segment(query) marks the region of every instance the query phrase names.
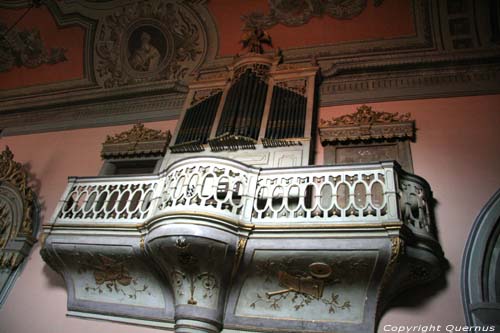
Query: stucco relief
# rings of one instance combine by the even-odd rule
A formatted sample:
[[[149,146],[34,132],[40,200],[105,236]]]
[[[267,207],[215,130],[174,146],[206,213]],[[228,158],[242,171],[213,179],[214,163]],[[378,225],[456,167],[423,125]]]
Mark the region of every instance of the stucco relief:
[[[249,30],[257,27],[263,29],[268,29],[275,25],[280,24],[288,26],[299,26],[307,23],[312,17],[321,17],[327,15],[336,19],[351,19],[361,14],[367,8],[368,0],[296,0],[292,1],[286,0],[268,0],[269,9],[269,13],[253,12],[242,17],[245,29]],[[381,5],[384,0],[374,0],[373,4],[377,7]]]
[[[45,64],[55,64],[67,60],[66,55],[66,50],[63,48],[46,48],[39,29],[35,28],[20,30],[16,28],[10,28],[0,20],[0,72],[6,72],[15,67],[20,67],[35,68]]]
[[[96,35],[95,50],[95,70],[98,83],[106,88],[138,83],[162,80],[182,80],[201,63],[206,52],[206,38],[203,26],[196,14],[190,7],[181,2],[152,0],[144,3],[140,2],[118,9],[113,13],[103,18],[99,24]]]

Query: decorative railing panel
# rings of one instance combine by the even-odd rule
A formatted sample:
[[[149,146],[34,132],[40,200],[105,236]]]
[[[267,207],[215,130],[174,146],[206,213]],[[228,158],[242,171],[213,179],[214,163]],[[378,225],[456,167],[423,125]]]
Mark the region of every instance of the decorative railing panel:
[[[183,211],[197,209],[219,214],[238,220],[243,220],[249,222],[250,218],[248,208],[252,206],[255,188],[254,184],[257,176],[257,169],[245,167],[238,163],[220,159],[216,162],[212,159],[196,159],[195,163],[191,158],[175,164],[168,171],[164,177],[164,183],[160,203],[158,207],[159,211],[163,212],[179,210]]]
[[[152,212],[152,202],[157,199],[156,189],[160,180],[157,176],[141,177],[117,177],[95,178],[71,178],[63,198],[59,204],[57,216],[57,222],[87,222],[128,223],[136,223],[141,222],[148,218]]]
[[[366,166],[360,169],[354,168],[333,168],[329,167],[313,168],[300,168],[283,172],[283,170],[262,171],[259,177],[254,205],[252,222],[256,224],[265,222],[289,220],[295,222],[302,222],[325,221],[331,222],[380,221],[395,220],[398,216],[395,210],[395,201],[394,180],[391,168],[378,166]]]
[[[218,158],[203,157],[180,160],[159,175],[149,176],[95,178],[72,178],[56,213],[54,223],[75,222],[143,223],[155,216],[177,214],[205,214],[222,217],[238,223],[272,226],[303,224],[335,225],[349,223],[382,223],[402,221],[413,230],[433,236],[429,207],[430,190],[424,179],[406,173],[392,162],[375,163],[363,165],[267,169],[257,169],[234,161]]]

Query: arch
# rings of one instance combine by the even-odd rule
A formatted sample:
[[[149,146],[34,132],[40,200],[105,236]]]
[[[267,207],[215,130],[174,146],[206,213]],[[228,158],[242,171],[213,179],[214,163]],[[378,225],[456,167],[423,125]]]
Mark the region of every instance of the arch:
[[[462,301],[464,306],[465,316],[468,325],[493,325],[500,329],[500,188],[490,199],[480,212],[474,223],[465,247],[462,266]]]

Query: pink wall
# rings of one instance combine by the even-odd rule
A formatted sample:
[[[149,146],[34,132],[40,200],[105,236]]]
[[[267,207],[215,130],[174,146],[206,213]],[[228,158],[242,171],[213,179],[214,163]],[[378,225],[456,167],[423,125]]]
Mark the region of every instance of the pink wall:
[[[383,318],[380,329],[386,324],[408,325],[433,323],[438,324],[464,324],[460,294],[460,271],[463,248],[473,221],[481,208],[500,185],[500,136],[498,132],[500,95],[376,103],[370,104],[376,110],[391,112],[411,112],[417,124],[417,142],[411,145],[415,172],[429,181],[438,202],[436,213],[441,243],[451,267],[447,275],[447,286],[416,306],[392,308]],[[66,179],[68,175],[88,176],[98,174],[101,164],[99,156],[100,146],[107,134],[118,133],[131,126],[118,126],[114,127],[78,130],[1,138],[0,149],[9,144],[16,160],[26,164],[37,179],[41,181],[39,196],[45,207],[42,213],[44,224],[48,221],[66,185]],[[44,264],[39,254],[39,244],[37,244],[24,270],[0,312],[0,332],[18,333],[28,332],[49,333],[70,331],[75,333],[102,332],[152,332],[157,330],[114,323],[79,319],[66,317],[66,292],[58,275]],[[325,119],[355,111],[356,105],[322,108],[319,117]],[[147,124],[151,128],[174,130],[175,121]],[[318,163],[322,163],[322,150],[319,145],[317,156]]]
[[[447,286],[416,306],[401,306],[390,309],[383,318],[379,326],[379,331],[383,331],[383,325],[455,324],[464,325],[464,318],[461,297],[460,275],[462,256],[467,236],[476,217],[487,201],[500,186],[500,112],[498,108],[500,104],[500,95],[388,102],[369,104],[377,111],[411,113],[416,122],[417,132],[416,143],[411,145],[415,173],[423,177],[430,183],[437,205],[435,212],[440,241],[447,259],[451,266],[446,276]],[[355,111],[357,105],[347,105],[320,109],[320,118],[326,119]],[[322,164],[323,152],[320,145],[315,159]],[[416,294],[427,294],[431,288],[424,286]],[[406,303],[416,303],[416,297],[406,296]]]
[[[94,176],[98,174],[102,165],[100,154],[101,145],[109,134],[115,134],[130,129],[129,125],[123,126],[107,127],[8,137],[0,138],[0,150],[4,149],[7,144],[12,151],[15,160],[24,164],[40,183],[38,195],[43,206],[42,215],[42,223],[48,223],[58,201],[66,186],[68,176]],[[0,333],[31,332],[46,333],[69,332],[75,333],[104,332],[137,333],[158,331],[148,328],[101,321],[79,319],[65,316],[67,297],[62,278],[44,263],[39,253],[41,244],[37,243],[34,247],[28,262],[0,312]],[[176,120],[144,124],[149,128],[174,131]]]

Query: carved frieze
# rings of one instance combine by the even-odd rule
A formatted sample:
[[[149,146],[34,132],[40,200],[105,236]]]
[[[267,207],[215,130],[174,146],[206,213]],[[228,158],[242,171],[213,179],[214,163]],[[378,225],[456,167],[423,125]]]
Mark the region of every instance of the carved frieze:
[[[269,13],[265,14],[261,12],[253,12],[242,17],[245,29],[250,30],[256,28],[267,29],[272,27],[277,24],[282,24],[288,26],[299,26],[307,23],[311,18],[316,17],[329,16],[336,19],[351,19],[361,14],[367,8],[368,0],[349,0],[345,1],[331,0],[300,0],[296,1],[278,0],[268,0],[269,9]],[[374,0],[373,4],[377,7],[381,5],[384,0]]]
[[[204,31],[202,24],[190,7],[181,2],[152,0],[145,2],[138,2],[122,8],[107,16],[100,22],[96,36],[95,50],[96,76],[99,84],[105,87],[113,87],[145,82],[163,80],[182,80],[195,68],[200,64],[206,50]]]
[[[0,72],[5,72],[10,70],[15,67],[19,67],[36,68],[43,64],[55,64],[67,60],[66,55],[66,50],[62,48],[46,48],[40,32],[37,28],[19,30],[15,27],[9,30],[4,23],[0,21]]]
[[[171,139],[171,135],[170,131],[163,132],[159,130],[155,130],[147,128],[142,124],[140,123],[133,126],[130,130],[111,136],[108,135],[103,145],[101,156],[104,158],[108,158],[124,156],[142,156],[147,155],[160,156],[164,154]]]
[[[322,143],[331,142],[342,142],[363,140],[394,139],[413,139],[415,130],[414,125],[414,121],[410,119],[410,114],[404,114],[381,112],[373,111],[371,107],[364,105],[357,109],[357,112],[328,120],[321,119],[319,132]]]

